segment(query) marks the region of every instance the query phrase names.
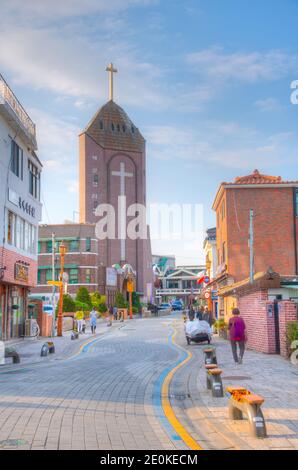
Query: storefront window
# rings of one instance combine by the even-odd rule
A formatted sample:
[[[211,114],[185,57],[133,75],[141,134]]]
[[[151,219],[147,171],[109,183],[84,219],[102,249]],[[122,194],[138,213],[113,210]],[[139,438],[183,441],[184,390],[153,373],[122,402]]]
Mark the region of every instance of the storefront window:
[[[86,269],[86,283],[91,283],[91,271],[90,269]]]
[[[78,269],[76,268],[74,268],[69,270],[69,284],[77,284],[78,282]]]
[[[69,252],[78,252],[79,250],[79,240],[71,240],[69,243]]]

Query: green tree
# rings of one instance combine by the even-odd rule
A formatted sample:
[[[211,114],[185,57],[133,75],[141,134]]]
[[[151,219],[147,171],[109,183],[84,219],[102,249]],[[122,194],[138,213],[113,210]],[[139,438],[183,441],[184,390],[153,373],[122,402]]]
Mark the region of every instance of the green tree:
[[[117,308],[127,308],[127,303],[124,298],[123,294],[121,292],[117,292],[115,298],[115,304]]]
[[[81,303],[87,304],[89,309],[92,309],[92,305],[91,298],[89,292],[87,288],[83,286],[81,286],[78,290],[76,296],[76,302],[83,302]]]
[[[101,314],[103,314],[107,312],[107,305],[104,303],[100,303],[98,309]]]
[[[81,311],[86,312],[90,311],[90,307],[87,303],[78,301],[75,301],[75,310],[77,311]]]

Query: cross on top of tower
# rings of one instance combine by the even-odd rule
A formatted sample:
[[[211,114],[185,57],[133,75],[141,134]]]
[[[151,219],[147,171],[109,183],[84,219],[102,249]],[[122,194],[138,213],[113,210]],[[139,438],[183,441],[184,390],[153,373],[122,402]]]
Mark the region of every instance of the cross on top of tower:
[[[118,72],[118,70],[114,68],[113,63],[111,63],[106,67],[106,71],[109,72],[109,100],[112,100],[113,102],[113,74]]]

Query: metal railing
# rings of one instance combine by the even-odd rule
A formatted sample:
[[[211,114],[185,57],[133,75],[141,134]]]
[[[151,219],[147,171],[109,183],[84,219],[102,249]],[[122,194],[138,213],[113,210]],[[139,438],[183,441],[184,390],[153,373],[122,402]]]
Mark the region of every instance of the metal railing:
[[[0,73],[0,93],[3,97],[6,103],[8,103],[10,107],[14,112],[23,126],[29,134],[30,134],[35,141],[36,135],[36,130],[34,122],[31,119],[12,91],[9,86],[4,79]]]
[[[162,289],[156,289],[156,295],[192,295],[190,294],[196,295],[201,293],[201,289],[188,289],[170,288],[166,288]]]

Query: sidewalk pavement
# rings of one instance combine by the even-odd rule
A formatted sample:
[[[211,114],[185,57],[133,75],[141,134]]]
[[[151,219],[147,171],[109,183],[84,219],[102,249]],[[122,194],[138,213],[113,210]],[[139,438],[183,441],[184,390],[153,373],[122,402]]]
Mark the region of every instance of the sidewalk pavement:
[[[80,346],[89,340],[95,339],[124,324],[117,321],[113,321],[112,327],[107,327],[107,319],[100,319],[97,323],[96,334],[92,334],[90,327],[87,323],[86,333],[80,335],[78,340],[71,340],[71,335],[72,331],[64,331],[62,337],[42,337],[30,339],[19,339],[5,342],[5,347],[14,347],[20,356],[21,364],[12,364],[12,358],[5,358],[5,365],[0,365],[0,371],[8,366],[19,367],[30,364],[41,363],[45,363],[49,361],[67,358],[75,353],[79,350]],[[42,345],[48,341],[53,341],[55,346],[55,353],[44,357],[40,356]]]
[[[230,385],[241,385],[266,399],[262,407],[267,427],[268,438],[262,439],[251,437],[247,421],[232,421],[228,419],[228,397],[220,398],[212,398],[210,392],[206,390],[206,374],[203,361],[203,351],[199,360],[200,368],[197,382],[200,395],[210,417],[243,441],[253,449],[273,449],[289,449],[293,450],[298,449],[298,366],[291,363],[278,355],[268,355],[249,350],[245,352],[243,365],[235,365],[232,356],[230,343],[215,336],[213,342],[216,350],[219,367],[223,370],[222,377],[224,388]],[[192,353],[196,346],[191,346]]]

